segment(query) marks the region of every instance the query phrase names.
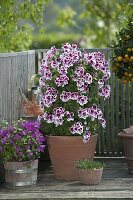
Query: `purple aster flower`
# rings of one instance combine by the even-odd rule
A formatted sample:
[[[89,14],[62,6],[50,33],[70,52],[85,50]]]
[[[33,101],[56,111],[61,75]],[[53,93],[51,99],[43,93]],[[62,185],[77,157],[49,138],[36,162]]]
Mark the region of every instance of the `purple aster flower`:
[[[20,140],[21,139],[21,135],[17,134],[16,134],[14,138],[16,140]]]
[[[44,152],[44,149],[46,145],[40,145],[37,149],[38,152]]]

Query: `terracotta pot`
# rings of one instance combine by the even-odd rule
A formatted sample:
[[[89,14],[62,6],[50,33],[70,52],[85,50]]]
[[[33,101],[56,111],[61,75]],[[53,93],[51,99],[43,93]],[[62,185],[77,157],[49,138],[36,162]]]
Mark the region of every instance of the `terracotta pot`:
[[[81,183],[87,185],[96,185],[100,183],[103,171],[103,168],[99,168],[101,169],[91,169],[93,170],[85,169],[87,170],[82,169],[78,169],[79,177]]]
[[[76,167],[76,162],[77,160],[86,159],[93,159],[97,142],[98,135],[92,135],[90,140],[86,143],[84,144],[81,136],[47,136],[47,141],[50,157],[51,160],[54,173],[56,179],[65,180],[79,180],[78,171]]]
[[[130,174],[133,174],[133,134],[121,133],[119,133],[118,136],[122,139],[124,147],[125,157],[126,161],[127,159],[128,169]]]
[[[34,161],[16,162],[6,162],[4,166],[5,170],[5,177],[6,187],[12,188],[13,187],[24,186],[35,185],[37,181],[38,162],[38,161],[39,160],[34,160]]]

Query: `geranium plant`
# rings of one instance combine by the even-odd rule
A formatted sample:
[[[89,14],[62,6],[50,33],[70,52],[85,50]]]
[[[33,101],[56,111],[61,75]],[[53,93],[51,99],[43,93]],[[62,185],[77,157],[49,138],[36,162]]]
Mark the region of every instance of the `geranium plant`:
[[[69,44],[67,43],[62,46],[61,50],[58,50],[53,46],[46,54],[42,62],[40,69],[40,80],[39,91],[41,95],[41,105],[44,109],[44,114],[38,117],[39,120],[41,120],[42,124],[45,128],[45,133],[51,135],[83,135],[83,141],[86,142],[90,139],[90,135],[97,132],[96,131],[100,123],[104,129],[106,125],[106,122],[103,116],[103,111],[98,107],[99,98],[103,97],[104,100],[110,96],[110,86],[104,83],[109,79],[110,75],[110,71],[108,67],[108,63],[103,54],[99,52],[88,53],[84,51],[79,50],[75,44]]]
[[[10,161],[17,161],[15,162],[24,161],[34,160],[36,159],[40,156],[40,152],[43,152],[45,147],[46,146],[42,143],[46,140],[39,130],[40,126],[39,122],[35,121],[35,122],[23,120],[21,119],[17,121],[15,121],[11,124],[7,124],[9,123],[5,121],[2,121],[0,124],[0,157],[2,158],[3,162]]]

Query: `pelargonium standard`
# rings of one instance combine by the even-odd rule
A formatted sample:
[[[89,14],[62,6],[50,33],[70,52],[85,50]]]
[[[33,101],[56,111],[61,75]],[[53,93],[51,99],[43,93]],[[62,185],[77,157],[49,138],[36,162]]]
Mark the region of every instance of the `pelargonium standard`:
[[[52,135],[83,135],[83,142],[87,142],[90,138],[91,134],[95,133],[100,124],[104,129],[106,126],[106,122],[104,118],[102,110],[98,107],[100,96],[104,100],[110,96],[110,86],[105,84],[109,78],[111,74],[108,67],[108,63],[104,56],[101,52],[96,52],[90,53],[77,49],[77,45],[73,44],[72,45],[67,43],[63,45],[60,51],[53,47],[47,52],[42,62],[39,73],[40,73],[39,87],[38,89],[40,93],[41,97],[41,105],[44,109],[44,114],[38,117],[39,120],[41,120],[42,124],[45,128],[45,133]]]
[[[3,162],[10,161],[17,161],[15,162],[24,161],[34,160],[40,157],[40,152],[43,152],[45,147],[46,146],[42,143],[46,140],[39,130],[40,128],[40,123],[36,121],[34,122],[26,121],[21,119],[16,122],[14,122],[11,124],[9,124],[5,121],[0,123],[0,157],[2,158]]]

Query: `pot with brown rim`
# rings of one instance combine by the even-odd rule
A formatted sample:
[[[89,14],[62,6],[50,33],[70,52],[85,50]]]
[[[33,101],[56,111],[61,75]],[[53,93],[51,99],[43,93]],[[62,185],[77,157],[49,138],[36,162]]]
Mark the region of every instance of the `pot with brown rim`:
[[[82,184],[89,185],[96,185],[100,183],[102,177],[103,169],[103,164],[99,162],[93,160],[89,160],[85,159],[86,160],[81,160],[77,161],[77,166],[79,177],[79,179]]]
[[[124,148],[125,156],[125,158],[127,162],[129,173],[129,174],[133,174],[133,126],[132,126],[128,128],[123,130],[123,131],[118,134],[118,136],[122,139]]]

